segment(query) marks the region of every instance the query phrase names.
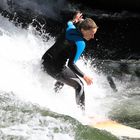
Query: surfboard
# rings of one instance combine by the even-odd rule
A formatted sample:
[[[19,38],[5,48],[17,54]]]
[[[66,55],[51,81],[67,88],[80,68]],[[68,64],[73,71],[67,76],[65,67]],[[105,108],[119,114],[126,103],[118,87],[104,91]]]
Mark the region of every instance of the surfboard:
[[[115,121],[108,119],[101,119],[97,117],[89,117],[89,120],[88,125],[95,128],[102,130],[104,130],[111,133],[112,134],[118,137],[123,137],[136,138],[140,138],[140,130],[135,128],[133,128],[129,126],[124,125]]]

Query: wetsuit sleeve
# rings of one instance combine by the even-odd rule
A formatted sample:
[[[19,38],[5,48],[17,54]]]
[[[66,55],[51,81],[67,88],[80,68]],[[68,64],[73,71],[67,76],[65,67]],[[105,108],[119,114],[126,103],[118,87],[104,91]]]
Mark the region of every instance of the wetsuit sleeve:
[[[68,65],[71,70],[75,72],[75,73],[81,77],[85,76],[84,75],[84,74],[75,64],[77,60],[78,60],[82,53],[85,47],[85,42],[81,41],[77,41],[76,44],[77,49],[76,50],[76,54],[73,55],[75,56],[71,59],[69,59]]]
[[[84,76],[84,74],[75,64],[70,62],[71,63],[68,63],[69,68],[75,73],[79,76],[83,78]]]
[[[72,55],[73,57],[69,59],[68,65],[71,70],[75,72],[75,73],[81,77],[85,76],[84,75],[84,74],[75,64],[77,60],[78,60],[85,48],[85,43],[83,39],[75,29],[76,29],[76,28],[72,22],[70,20],[67,24],[68,26],[66,32],[66,39],[68,39],[70,41],[74,42],[76,45],[76,50],[75,54]]]

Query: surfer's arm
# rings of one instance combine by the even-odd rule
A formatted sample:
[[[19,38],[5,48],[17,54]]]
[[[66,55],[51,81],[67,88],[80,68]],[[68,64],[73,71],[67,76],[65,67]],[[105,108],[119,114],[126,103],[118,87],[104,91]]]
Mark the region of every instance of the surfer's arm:
[[[85,74],[76,66],[76,64],[71,61],[69,61],[68,66],[74,73],[83,78]]]
[[[75,55],[73,59],[70,59],[68,65],[70,69],[76,73],[76,74],[84,79],[88,85],[92,84],[93,82],[92,83],[92,78],[91,78],[82,72],[76,65],[77,64],[75,64],[81,55],[85,48],[85,42],[83,40],[79,40],[75,42],[76,46],[77,49],[75,50],[77,50]]]
[[[72,29],[76,29],[75,25],[73,24],[78,24],[76,23],[80,22],[84,20],[83,17],[82,13],[79,11],[77,11],[72,20],[68,21],[67,25],[67,27],[68,25],[67,30]]]
[[[77,36],[77,37],[74,38],[74,39],[76,46],[75,44],[76,49],[75,47],[75,52],[71,52],[72,54],[69,60],[68,65],[71,70],[75,72],[73,73],[76,73],[78,76],[83,77],[84,77],[84,73],[75,65],[77,64],[75,64],[80,57],[85,48],[85,43],[82,39]]]
[[[70,62],[69,61],[68,66],[74,73],[75,73],[79,76],[83,78],[88,85],[91,85],[93,83],[92,78],[83,73],[74,63]]]

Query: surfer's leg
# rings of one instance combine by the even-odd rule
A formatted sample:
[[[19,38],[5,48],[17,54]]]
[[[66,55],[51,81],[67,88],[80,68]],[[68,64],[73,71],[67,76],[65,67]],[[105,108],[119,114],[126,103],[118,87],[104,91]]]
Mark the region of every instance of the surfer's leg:
[[[111,76],[107,76],[107,79],[109,83],[111,88],[112,88],[114,92],[117,92],[118,91],[114,82]]]
[[[74,88],[75,90],[76,101],[77,105],[79,105],[83,111],[85,108],[85,100],[84,85],[83,83],[77,75],[70,69],[66,67],[65,69],[60,72],[56,74],[54,71],[55,67],[54,69],[53,66],[49,65],[49,63],[45,63],[45,62],[43,63],[44,69],[48,74],[54,78],[59,81],[59,85],[60,83],[64,83]],[[56,85],[58,84],[57,82]]]
[[[75,89],[75,93],[76,101],[77,105],[81,107],[82,110],[86,109],[85,108],[85,96],[84,89],[84,85],[82,81],[80,79],[71,69],[67,68],[65,69],[60,73],[57,75],[56,79],[63,83],[64,83],[74,88]]]

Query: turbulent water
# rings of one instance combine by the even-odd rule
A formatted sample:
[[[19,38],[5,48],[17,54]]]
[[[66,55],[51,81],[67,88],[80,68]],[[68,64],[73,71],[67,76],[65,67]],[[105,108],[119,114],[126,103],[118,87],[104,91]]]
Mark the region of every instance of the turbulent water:
[[[23,29],[20,27],[16,27],[11,21],[1,16],[0,17],[0,89],[0,139],[5,140],[12,140],[10,139],[18,140],[60,140],[105,140],[124,139],[122,138],[117,138],[106,132],[91,128],[85,125],[87,121],[82,119],[82,113],[79,108],[77,108],[75,101],[75,95],[73,89],[65,85],[63,89],[59,93],[55,93],[53,89],[54,80],[41,69],[41,57],[50,46],[55,42],[55,38],[49,37],[50,39],[45,43],[32,26],[27,29]],[[92,86],[87,86],[85,83],[86,101],[86,115],[90,116],[101,115],[106,118],[111,118],[133,127],[140,129],[140,88],[139,86],[140,80],[138,75],[134,74],[135,68],[140,65],[139,61],[134,61],[135,66],[130,69],[131,73],[122,73],[118,66],[118,62],[108,61],[101,62],[101,65],[109,67],[113,72],[113,67],[115,73],[111,72],[116,85],[118,92],[114,92],[109,85],[107,78],[107,73],[101,72],[93,60],[88,60],[87,64],[84,57],[76,64],[85,72],[92,76],[94,82]]]

